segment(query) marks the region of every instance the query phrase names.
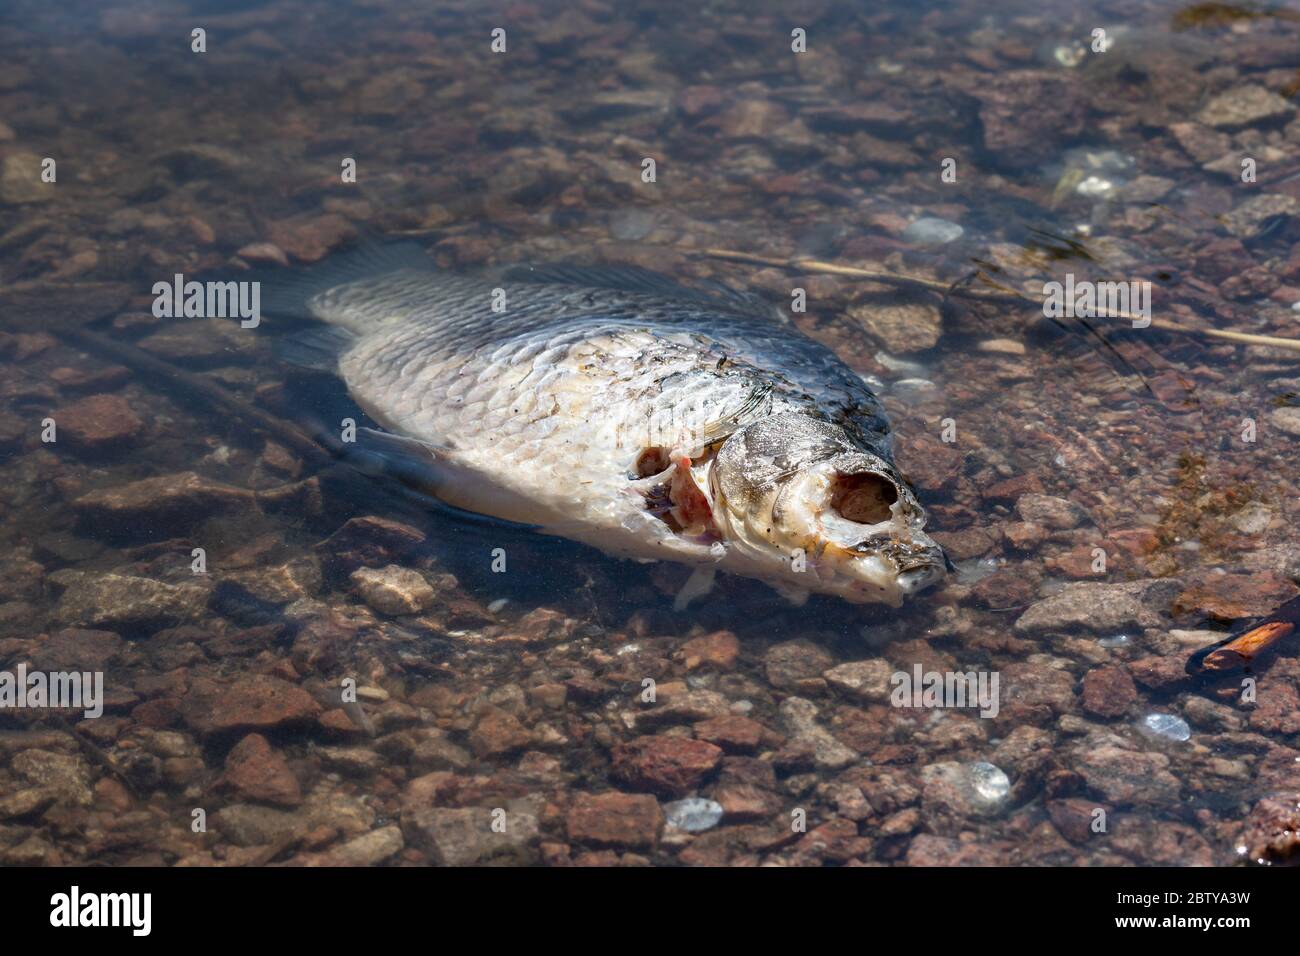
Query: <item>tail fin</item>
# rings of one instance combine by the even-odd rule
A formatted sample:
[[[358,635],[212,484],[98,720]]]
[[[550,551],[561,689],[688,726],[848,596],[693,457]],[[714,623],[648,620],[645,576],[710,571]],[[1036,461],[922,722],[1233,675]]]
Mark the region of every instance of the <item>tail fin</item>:
[[[270,270],[252,277],[262,283],[262,311],[270,315],[303,319],[322,318],[311,310],[308,304],[318,294],[355,281],[374,278],[398,271],[431,271],[434,267],[421,246],[411,242],[384,243],[375,241],[366,241],[346,251],[332,255],[319,263],[301,270]]]

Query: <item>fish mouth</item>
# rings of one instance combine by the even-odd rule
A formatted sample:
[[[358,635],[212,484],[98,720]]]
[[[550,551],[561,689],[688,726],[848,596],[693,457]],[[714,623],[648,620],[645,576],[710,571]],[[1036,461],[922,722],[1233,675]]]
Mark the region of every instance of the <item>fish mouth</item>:
[[[946,570],[943,565],[929,564],[900,572],[897,578],[898,587],[905,597],[909,598],[936,584],[946,576]]]
[[[949,566],[948,559],[940,546],[921,532],[914,532],[910,542],[894,539],[883,542],[878,540],[862,542],[855,550],[861,553],[875,553],[890,560],[897,570],[896,577],[897,586],[904,597],[910,597],[938,583],[946,577]]]

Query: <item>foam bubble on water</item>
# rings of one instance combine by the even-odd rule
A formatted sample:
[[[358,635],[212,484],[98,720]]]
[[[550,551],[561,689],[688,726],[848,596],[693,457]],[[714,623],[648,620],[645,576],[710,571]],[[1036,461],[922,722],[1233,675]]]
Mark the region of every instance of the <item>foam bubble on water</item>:
[[[984,812],[991,812],[999,810],[1009,796],[1011,785],[1008,776],[994,764],[986,762],[975,762],[966,767],[967,783],[975,805]]]
[[[964,233],[963,227],[956,223],[937,217],[921,217],[910,224],[902,233],[902,240],[916,245],[929,246],[943,245],[961,238]]]
[[[689,832],[700,832],[711,829],[721,821],[724,811],[720,804],[712,800],[696,797],[692,797],[670,802],[663,807],[667,823],[675,828]]]
[[[1190,727],[1186,721],[1174,715],[1155,713],[1151,713],[1142,718],[1139,724],[1139,730],[1145,734],[1152,737],[1180,742],[1187,741],[1191,735]]]

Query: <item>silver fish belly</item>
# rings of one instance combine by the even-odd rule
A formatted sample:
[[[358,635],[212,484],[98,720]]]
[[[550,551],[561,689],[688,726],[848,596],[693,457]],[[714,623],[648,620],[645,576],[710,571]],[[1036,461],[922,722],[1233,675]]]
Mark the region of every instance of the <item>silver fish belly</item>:
[[[640,269],[620,267],[552,267],[477,278],[443,273],[409,259],[316,270],[279,297],[340,330],[337,369],[354,399],[373,419],[428,459],[436,496],[459,508],[531,525],[620,557],[681,562],[698,567],[678,605],[706,591],[716,569],[765,580],[797,602],[813,592],[893,605],[943,577],[946,559],[924,531],[925,511],[892,463],[890,428],[879,402],[861,379],[829,350],[805,337],[763,301],[721,288],[705,292]]]

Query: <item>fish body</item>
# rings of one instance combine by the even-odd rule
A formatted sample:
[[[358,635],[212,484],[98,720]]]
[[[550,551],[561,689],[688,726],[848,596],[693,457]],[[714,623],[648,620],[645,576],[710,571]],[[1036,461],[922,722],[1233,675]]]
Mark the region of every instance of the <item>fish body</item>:
[[[701,568],[686,598],[707,589],[712,571],[723,570],[765,580],[798,601],[812,591],[893,605],[942,576],[945,558],[924,530],[925,512],[893,464],[889,425],[880,404],[862,379],[826,348],[808,339],[761,300],[721,288],[702,292],[640,269],[618,267],[521,269],[495,276],[470,277],[440,272],[415,259],[391,263],[362,262],[334,273],[327,267],[283,291],[312,316],[338,329],[337,369],[360,408],[428,461],[433,494],[459,508],[527,524],[625,558],[680,561]]]

